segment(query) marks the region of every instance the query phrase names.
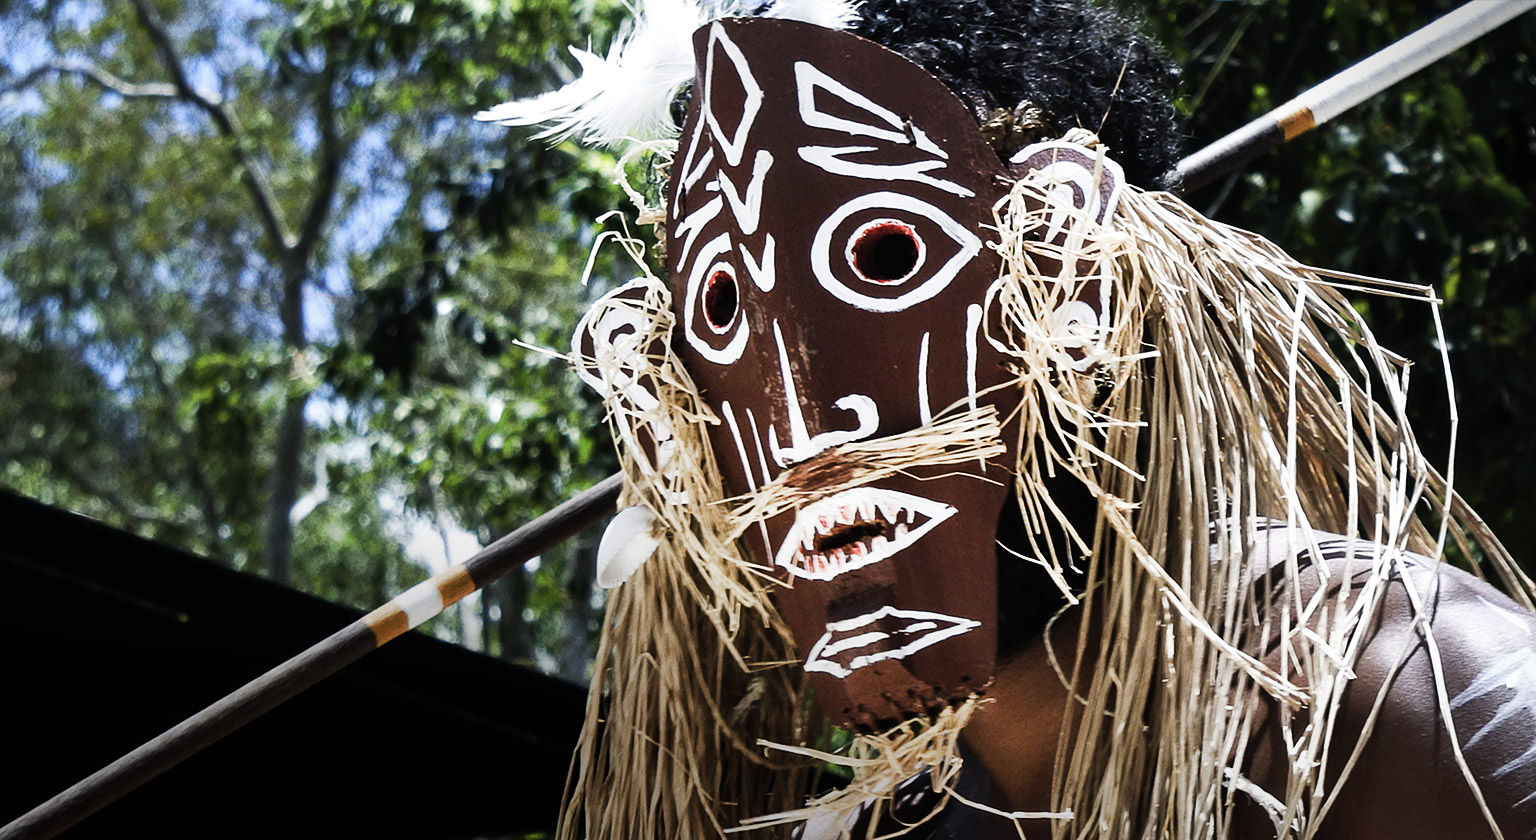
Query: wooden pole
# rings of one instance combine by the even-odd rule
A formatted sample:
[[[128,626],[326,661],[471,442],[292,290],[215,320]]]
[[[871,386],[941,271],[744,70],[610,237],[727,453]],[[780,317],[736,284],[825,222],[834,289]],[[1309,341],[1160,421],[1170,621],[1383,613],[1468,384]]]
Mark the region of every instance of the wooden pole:
[[[1536,6],[1536,0],[1472,0],[1375,54],[1307,90],[1295,98],[1181,161],[1163,180],[1180,192],[1194,189],[1258,156],[1328,121],[1451,52]]]
[[[228,695],[1,828],[0,840],[40,840],[51,838],[177,764],[392,639],[440,613],[443,609],[560,543],[614,510],[622,482],[615,474],[485,548],[470,559],[418,585]]]

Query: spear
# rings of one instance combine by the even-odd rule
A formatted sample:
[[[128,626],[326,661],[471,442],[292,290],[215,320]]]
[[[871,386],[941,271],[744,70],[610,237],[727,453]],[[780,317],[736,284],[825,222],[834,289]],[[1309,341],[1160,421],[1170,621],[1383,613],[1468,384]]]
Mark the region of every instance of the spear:
[[[1536,0],[1472,0],[1384,49],[1333,76],[1181,161],[1163,180],[1183,191],[1191,190],[1332,119],[1451,52],[1536,6]]]
[[[52,837],[359,658],[431,618],[474,591],[494,581],[613,511],[622,482],[615,474],[492,544],[467,560],[414,587],[209,706],[0,829],[0,840],[39,840]]]
[[[402,594],[1,828],[0,840],[47,840],[314,684],[559,543],[613,511],[622,484],[620,475],[614,475],[505,537],[463,562]],[[1181,180],[1188,190],[1334,117],[1453,50],[1536,6],[1536,0],[1473,0],[1462,7],[1304,93],[1274,111],[1182,161],[1167,177]]]

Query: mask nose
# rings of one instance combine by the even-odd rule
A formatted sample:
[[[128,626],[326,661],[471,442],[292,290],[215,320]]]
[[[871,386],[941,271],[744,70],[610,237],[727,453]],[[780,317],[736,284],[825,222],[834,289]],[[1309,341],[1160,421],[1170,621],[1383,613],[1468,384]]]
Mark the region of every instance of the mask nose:
[[[771,423],[768,430],[770,451],[773,460],[783,469],[807,460],[825,450],[844,443],[865,439],[874,435],[880,423],[879,408],[872,398],[863,394],[847,394],[836,399],[832,404],[835,409],[852,413],[853,429],[819,431],[813,434],[806,422],[802,403],[796,386],[788,352],[778,320],[773,321],[773,330],[779,357],[779,371],[786,403],[787,444],[780,444],[778,424]]]

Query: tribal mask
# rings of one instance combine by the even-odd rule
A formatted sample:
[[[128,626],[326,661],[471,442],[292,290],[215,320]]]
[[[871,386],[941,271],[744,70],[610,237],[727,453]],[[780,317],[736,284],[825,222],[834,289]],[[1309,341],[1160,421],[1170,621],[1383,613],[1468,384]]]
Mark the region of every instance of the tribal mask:
[[[726,19],[709,23],[694,35],[698,74],[670,179],[666,255],[678,325],[673,344],[720,423],[709,434],[729,494],[748,494],[799,465],[802,476],[833,446],[915,430],[946,413],[992,402],[1005,417],[1012,389],[986,390],[1011,378],[986,338],[985,292],[998,275],[998,257],[984,246],[992,205],[1007,190],[1008,174],[959,99],[923,69],[879,45],[845,33],[789,21]],[[785,584],[776,594],[823,707],[832,718],[868,728],[961,701],[990,682],[996,645],[996,528],[1011,476],[999,463],[927,467],[827,495],[756,524],[742,537],[750,556]]]

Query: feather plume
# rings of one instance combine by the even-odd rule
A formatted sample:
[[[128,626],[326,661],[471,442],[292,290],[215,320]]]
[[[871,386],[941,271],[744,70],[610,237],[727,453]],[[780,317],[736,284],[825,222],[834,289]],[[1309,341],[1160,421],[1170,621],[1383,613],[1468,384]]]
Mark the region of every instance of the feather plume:
[[[778,0],[762,14],[766,17],[801,21],[836,30],[848,29],[858,17],[859,0]]]
[[[559,89],[539,96],[507,102],[476,114],[476,119],[511,126],[548,125],[539,137],[562,139],[575,137],[592,144],[613,145],[627,139],[650,140],[673,137],[677,132],[669,108],[678,91],[695,76],[691,40],[694,30],[716,16],[742,12],[741,2],[712,0],[647,0],[639,6],[639,18],[633,29],[617,38],[605,57],[574,46],[569,49],[580,65],[581,76]],[[846,29],[857,19],[859,0],[778,0],[759,12],[765,17],[796,20],[834,29]]]
[[[549,125],[539,136],[564,139],[573,136],[592,144],[615,144],[625,139],[657,139],[675,135],[677,128],[670,118],[670,105],[678,90],[694,77],[694,65],[691,35],[713,15],[707,5],[696,0],[650,0],[642,5],[635,28],[615,40],[606,57],[575,47],[569,48],[580,65],[581,76],[560,89],[533,98],[510,101],[476,114],[476,119],[510,126]]]

